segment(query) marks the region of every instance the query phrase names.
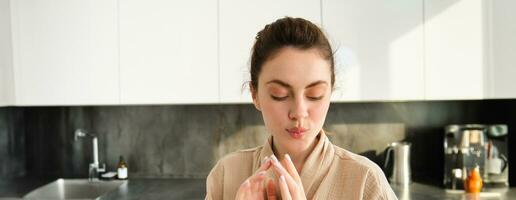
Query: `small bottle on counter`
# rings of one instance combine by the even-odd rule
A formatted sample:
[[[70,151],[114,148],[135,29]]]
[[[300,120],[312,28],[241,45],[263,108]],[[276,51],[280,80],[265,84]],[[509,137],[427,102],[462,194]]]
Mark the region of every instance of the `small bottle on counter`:
[[[482,178],[480,177],[479,168],[477,165],[476,167],[471,170],[465,182],[464,181],[464,185],[466,193],[480,193],[483,185]]]
[[[123,156],[120,156],[118,165],[117,169],[118,179],[122,179],[123,180],[128,179],[128,170],[127,165],[123,158]]]

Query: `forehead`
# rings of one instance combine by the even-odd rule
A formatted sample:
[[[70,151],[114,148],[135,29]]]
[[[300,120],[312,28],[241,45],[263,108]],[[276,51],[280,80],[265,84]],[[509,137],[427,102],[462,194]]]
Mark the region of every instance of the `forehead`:
[[[325,60],[317,49],[310,49],[304,50],[290,47],[286,47],[281,49],[270,59],[263,64],[259,79],[260,84],[264,84],[270,80],[280,80],[289,84],[289,85],[303,87],[315,81],[325,81],[330,85],[331,77],[331,71],[330,64]]]

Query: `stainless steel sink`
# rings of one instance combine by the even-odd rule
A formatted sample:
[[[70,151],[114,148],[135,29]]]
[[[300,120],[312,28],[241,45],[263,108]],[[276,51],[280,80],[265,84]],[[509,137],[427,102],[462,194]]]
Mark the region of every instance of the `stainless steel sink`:
[[[46,185],[40,187],[32,191],[24,196],[25,199],[36,199],[41,200],[50,199],[54,200],[59,199],[96,199],[104,194],[116,189],[128,181],[88,181],[88,179],[59,179]]]

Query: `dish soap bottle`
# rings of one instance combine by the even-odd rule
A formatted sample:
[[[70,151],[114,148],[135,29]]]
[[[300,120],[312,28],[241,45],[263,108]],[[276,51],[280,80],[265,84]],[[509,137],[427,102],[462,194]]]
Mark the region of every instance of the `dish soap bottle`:
[[[480,176],[479,167],[477,166],[471,170],[465,182],[464,183],[465,191],[468,193],[480,193],[481,190],[483,185],[482,179]]]
[[[122,179],[124,180],[128,178],[128,170],[127,165],[124,160],[123,157],[124,156],[120,156],[118,165],[117,169],[118,179]]]

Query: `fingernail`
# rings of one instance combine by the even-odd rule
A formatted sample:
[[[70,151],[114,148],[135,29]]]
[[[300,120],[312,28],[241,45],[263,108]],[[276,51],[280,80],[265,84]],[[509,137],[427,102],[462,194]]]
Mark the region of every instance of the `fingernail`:
[[[280,181],[285,182],[285,178],[282,174],[280,177]]]
[[[275,163],[279,162],[277,158],[273,155],[272,156],[271,155],[272,159]]]
[[[264,171],[262,171],[257,174],[260,176],[262,176],[266,174],[268,172]]]
[[[262,160],[261,164],[263,164],[268,160],[268,156],[265,156]]]
[[[289,155],[287,154],[285,154],[285,158],[289,161],[292,162],[292,161]]]

